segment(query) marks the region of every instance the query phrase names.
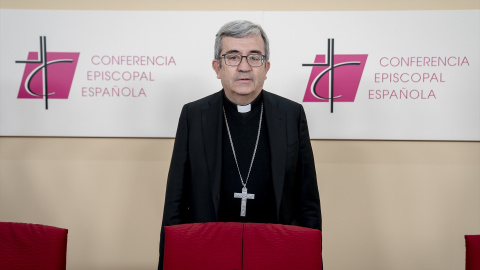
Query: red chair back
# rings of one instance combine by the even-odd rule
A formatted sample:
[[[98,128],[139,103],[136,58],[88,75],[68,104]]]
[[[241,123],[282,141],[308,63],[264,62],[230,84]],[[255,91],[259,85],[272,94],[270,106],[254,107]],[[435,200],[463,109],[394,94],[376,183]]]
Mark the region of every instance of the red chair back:
[[[55,227],[36,224],[17,223],[9,222],[0,222],[0,269],[5,270],[27,270],[31,269],[40,270],[44,269],[53,270],[66,270],[66,261],[67,239],[68,230]]]
[[[480,270],[480,235],[465,235],[466,249],[466,270]]]
[[[171,226],[165,226],[165,239],[164,270],[182,269],[183,270],[196,269],[222,270],[226,269],[249,270],[263,270],[267,269],[284,270],[322,270],[321,243],[321,231],[302,227],[276,224],[244,223],[196,223]]]

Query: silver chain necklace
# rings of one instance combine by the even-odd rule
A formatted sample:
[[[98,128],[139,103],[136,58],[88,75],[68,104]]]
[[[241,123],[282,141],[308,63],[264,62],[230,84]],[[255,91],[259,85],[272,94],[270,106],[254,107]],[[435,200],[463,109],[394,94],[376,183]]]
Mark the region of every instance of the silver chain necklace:
[[[241,205],[241,211],[240,215],[244,217],[246,214],[246,205],[247,199],[254,199],[255,194],[251,194],[247,193],[247,189],[246,186],[248,182],[253,163],[256,153],[258,145],[261,130],[261,126],[263,113],[263,102],[261,105],[261,110],[258,130],[257,137],[253,154],[248,172],[245,182],[240,172],[240,171],[235,151],[229,127],[228,122],[225,111],[225,109],[223,106],[223,112],[225,120],[227,131],[229,138],[232,150],[236,165],[239,175],[243,188],[242,189],[242,193],[234,193],[234,198],[242,198]]]

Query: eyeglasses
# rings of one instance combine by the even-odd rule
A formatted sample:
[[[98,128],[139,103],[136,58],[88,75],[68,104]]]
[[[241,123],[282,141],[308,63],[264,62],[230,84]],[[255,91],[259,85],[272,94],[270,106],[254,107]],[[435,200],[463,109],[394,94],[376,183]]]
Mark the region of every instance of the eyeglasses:
[[[265,55],[257,54],[250,54],[246,56],[243,56],[239,54],[233,53],[229,53],[231,54],[225,54],[221,55],[224,59],[226,65],[229,66],[236,66],[240,65],[241,61],[245,57],[248,64],[253,67],[257,67],[262,66],[264,61],[266,57]]]

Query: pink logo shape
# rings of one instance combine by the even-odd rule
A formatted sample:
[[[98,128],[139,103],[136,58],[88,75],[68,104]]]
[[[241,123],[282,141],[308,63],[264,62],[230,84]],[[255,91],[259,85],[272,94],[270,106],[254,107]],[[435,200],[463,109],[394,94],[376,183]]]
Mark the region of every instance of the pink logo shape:
[[[79,53],[46,52],[46,37],[40,37],[40,53],[34,52],[29,52],[26,61],[16,61],[16,63],[26,63],[17,98],[22,99],[45,99],[46,110],[48,107],[48,99],[68,99],[71,86],[78,61]]]
[[[354,102],[360,81],[366,62],[368,55],[334,55],[334,46],[333,39],[329,39],[328,53],[327,57],[324,55],[316,55],[315,59],[313,64],[303,64],[303,66],[312,66],[312,71],[306,89],[303,102],[331,102],[331,112],[333,112],[333,102]]]

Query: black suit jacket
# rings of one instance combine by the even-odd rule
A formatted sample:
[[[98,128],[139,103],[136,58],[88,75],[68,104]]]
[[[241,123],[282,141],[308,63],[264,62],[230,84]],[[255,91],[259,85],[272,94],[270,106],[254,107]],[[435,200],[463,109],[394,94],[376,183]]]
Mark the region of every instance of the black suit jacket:
[[[180,117],[168,176],[161,237],[159,269],[163,267],[164,226],[188,223],[207,222],[217,222],[220,198],[222,162],[223,98],[223,90],[191,103],[184,105]],[[271,166],[276,208],[277,223],[281,224],[302,226],[321,230],[321,217],[319,196],[314,161],[305,113],[302,105],[263,90],[264,110],[269,139],[271,155]]]

